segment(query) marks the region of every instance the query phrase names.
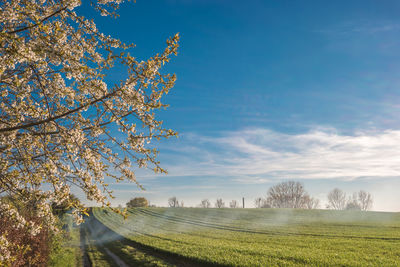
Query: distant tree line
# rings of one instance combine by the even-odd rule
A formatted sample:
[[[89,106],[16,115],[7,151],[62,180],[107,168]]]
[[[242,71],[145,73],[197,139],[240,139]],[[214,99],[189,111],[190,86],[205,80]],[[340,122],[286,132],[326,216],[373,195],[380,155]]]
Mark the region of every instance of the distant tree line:
[[[265,198],[261,197],[257,197],[254,201],[255,208],[283,208],[306,209],[316,209],[320,207],[320,203],[319,199],[310,196],[302,183],[294,181],[285,181],[277,184],[269,188]],[[348,197],[345,192],[337,188],[330,191],[327,196],[328,202],[326,208],[337,210],[359,210],[366,211],[372,209],[373,200],[372,195],[365,191],[361,190]],[[210,200],[208,199],[202,199],[198,207],[203,208],[210,208],[214,206],[216,208],[225,208],[225,203],[222,198],[217,198],[213,205]],[[143,197],[137,197],[132,199],[126,204],[128,208],[137,207],[146,207],[150,206],[148,200]],[[179,201],[176,195],[168,199],[168,206],[173,208],[184,207],[184,201]],[[230,208],[237,208],[241,207],[237,200],[232,200],[228,203]]]

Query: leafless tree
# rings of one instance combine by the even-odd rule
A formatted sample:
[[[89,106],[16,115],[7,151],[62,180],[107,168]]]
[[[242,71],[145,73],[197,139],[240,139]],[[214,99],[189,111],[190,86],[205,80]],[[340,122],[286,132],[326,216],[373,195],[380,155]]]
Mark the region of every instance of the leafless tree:
[[[264,198],[258,197],[255,199],[255,207],[257,208],[261,208],[264,200],[262,199]]]
[[[362,190],[358,192],[358,202],[360,206],[361,210],[366,211],[370,209],[371,209],[373,203],[373,199],[371,194]]]
[[[168,203],[169,207],[178,207],[180,206],[179,201],[175,196],[173,197],[172,197],[168,199]]]
[[[261,197],[259,197],[255,199],[254,204],[255,202],[255,207],[258,208],[271,208],[271,206],[267,200]]]
[[[236,200],[232,200],[229,204],[230,208],[238,208],[239,206],[237,201]]]
[[[304,208],[309,209],[315,209],[319,208],[319,201],[320,203],[319,199],[314,198],[309,196],[310,195],[305,195],[303,198],[304,204]]]
[[[347,201],[345,209],[348,210],[361,210],[361,207],[358,201],[357,197],[357,193],[353,193],[353,196],[348,198],[348,201]]]
[[[200,204],[200,207],[205,208],[210,208],[211,206],[211,204],[209,200],[207,199],[203,199]]]
[[[300,182],[289,181],[287,182],[283,182],[276,185],[272,187],[268,190],[267,197],[267,202],[274,208],[305,208],[305,197],[309,197],[303,186]]]
[[[328,208],[338,210],[344,210],[346,206],[346,193],[345,193],[341,190],[337,188],[334,189],[328,193]]]
[[[216,208],[221,208],[225,207],[225,203],[223,202],[222,198],[220,198],[216,200],[215,205]]]

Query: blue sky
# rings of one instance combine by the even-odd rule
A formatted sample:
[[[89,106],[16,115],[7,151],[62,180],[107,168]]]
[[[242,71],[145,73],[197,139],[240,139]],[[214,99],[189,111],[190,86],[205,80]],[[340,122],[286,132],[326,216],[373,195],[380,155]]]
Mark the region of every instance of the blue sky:
[[[372,192],[375,199],[374,210],[399,211],[400,197],[396,190],[400,185],[400,21],[400,1],[199,1],[181,0],[150,1],[138,0],[136,4],[123,4],[118,19],[96,17],[98,28],[105,33],[137,45],[131,52],[138,58],[145,59],[162,50],[168,37],[180,32],[181,38],[179,53],[164,70],[178,74],[178,81],[165,100],[171,107],[159,113],[166,126],[180,132],[180,138],[157,143],[161,151],[159,159],[170,172],[167,176],[138,171],[139,181],[147,188],[146,192],[139,192],[135,185],[124,184],[112,185],[118,197],[114,203],[124,203],[133,196],[145,196],[158,205],[166,205],[169,196],[176,196],[190,206],[198,204],[204,197],[213,201],[220,196],[227,202],[244,197],[250,207],[257,196],[264,196],[271,185],[291,179],[303,182],[310,194],[320,198],[324,207],[327,192],[337,186],[348,193],[362,189]],[[116,80],[124,75],[116,71],[109,77]],[[82,6],[79,11],[92,15]]]

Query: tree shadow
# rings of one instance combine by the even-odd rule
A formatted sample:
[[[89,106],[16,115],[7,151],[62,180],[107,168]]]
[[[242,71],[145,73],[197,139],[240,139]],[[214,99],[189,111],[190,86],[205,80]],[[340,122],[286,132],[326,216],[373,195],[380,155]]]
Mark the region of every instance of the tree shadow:
[[[182,266],[186,267],[209,266],[230,266],[205,261],[200,259],[188,257],[165,250],[146,245],[124,237],[109,228],[96,219],[92,213],[91,216],[87,218],[82,226],[91,229],[91,239],[95,241],[97,247],[105,247],[115,254],[129,266]]]

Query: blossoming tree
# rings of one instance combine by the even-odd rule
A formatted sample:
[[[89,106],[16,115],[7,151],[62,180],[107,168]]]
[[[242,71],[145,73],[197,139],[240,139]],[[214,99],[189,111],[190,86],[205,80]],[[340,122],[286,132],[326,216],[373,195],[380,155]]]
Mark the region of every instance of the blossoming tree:
[[[166,138],[177,135],[174,131],[163,127],[162,122],[156,119],[154,111],[167,106],[160,100],[174,85],[175,75],[161,73],[160,68],[177,52],[179,35],[168,38],[165,50],[144,61],[140,61],[129,53],[134,44],[125,44],[98,31],[94,22],[76,13],[75,8],[81,4],[79,0],[2,0],[0,6],[0,187],[0,195],[10,195],[34,206],[37,216],[46,218],[47,227],[53,226],[50,203],[64,203],[73,208],[78,221],[82,220],[81,214],[85,212],[85,206],[69,197],[71,188],[76,187],[83,191],[87,198],[108,207],[113,196],[104,179],[109,176],[117,181],[129,180],[137,183],[133,166],[152,169],[156,172],[164,172],[156,158],[157,150],[148,146],[152,139]],[[25,228],[33,235],[37,234],[44,226],[25,219],[14,206],[2,201],[0,205],[0,217],[7,216],[15,228]],[[115,17],[121,0],[92,0],[90,5],[103,15]],[[0,261],[12,260],[12,245],[6,232],[1,232],[0,237]],[[126,79],[111,84],[105,81],[106,73],[117,64],[126,68]]]

